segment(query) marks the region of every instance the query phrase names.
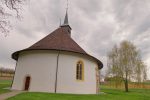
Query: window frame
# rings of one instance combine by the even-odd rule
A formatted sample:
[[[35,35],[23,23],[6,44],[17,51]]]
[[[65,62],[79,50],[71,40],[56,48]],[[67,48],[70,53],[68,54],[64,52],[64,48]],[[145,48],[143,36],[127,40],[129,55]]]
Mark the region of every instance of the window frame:
[[[79,81],[84,81],[84,64],[82,60],[78,60],[80,61],[77,61],[76,66],[76,80]]]

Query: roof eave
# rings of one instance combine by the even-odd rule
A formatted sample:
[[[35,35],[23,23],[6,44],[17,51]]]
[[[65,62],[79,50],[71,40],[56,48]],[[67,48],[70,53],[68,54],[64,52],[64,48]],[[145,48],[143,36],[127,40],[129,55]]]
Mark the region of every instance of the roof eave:
[[[64,50],[50,49],[39,49],[38,50],[51,50],[61,51],[65,51],[70,52],[77,53],[88,56],[92,58],[97,61],[98,66],[99,70],[103,68],[103,63],[101,61],[94,57],[88,54],[83,53],[79,52],[71,51]],[[12,58],[17,61],[19,56],[19,53],[25,51],[29,51],[36,50],[37,50],[38,49],[31,49],[29,50],[28,49],[24,49],[24,50],[17,51],[12,54]]]

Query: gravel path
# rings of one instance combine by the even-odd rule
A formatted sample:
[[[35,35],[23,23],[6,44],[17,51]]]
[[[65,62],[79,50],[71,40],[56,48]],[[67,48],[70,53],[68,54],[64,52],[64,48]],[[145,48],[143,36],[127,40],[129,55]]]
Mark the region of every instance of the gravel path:
[[[24,91],[10,91],[12,92],[5,93],[0,95],[0,100],[5,100],[10,97],[14,96],[23,92]]]

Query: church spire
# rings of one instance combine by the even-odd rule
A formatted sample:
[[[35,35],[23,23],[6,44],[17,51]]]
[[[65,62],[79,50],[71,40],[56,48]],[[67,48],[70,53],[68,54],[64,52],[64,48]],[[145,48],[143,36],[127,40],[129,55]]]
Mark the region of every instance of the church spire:
[[[64,21],[64,25],[69,25],[68,16],[68,0],[67,0],[66,13]]]
[[[64,23],[60,26],[64,29],[71,35],[71,28],[69,24],[68,17],[68,0],[67,0],[67,4],[66,13],[64,20]]]
[[[67,9],[66,13],[63,25],[69,25],[68,16],[68,11]]]

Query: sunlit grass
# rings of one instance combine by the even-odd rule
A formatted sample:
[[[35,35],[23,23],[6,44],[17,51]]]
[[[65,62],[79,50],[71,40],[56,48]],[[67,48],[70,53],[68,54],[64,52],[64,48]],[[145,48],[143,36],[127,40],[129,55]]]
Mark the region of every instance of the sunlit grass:
[[[150,98],[150,90],[148,89],[129,89],[131,90],[127,93],[123,91],[125,90],[121,89],[110,89],[110,88],[106,86],[102,86],[101,89],[102,92],[105,92],[101,94],[89,95],[83,95],[67,94],[59,94],[47,93],[43,93],[29,92],[20,94],[14,97],[12,97],[6,100],[149,100]]]

